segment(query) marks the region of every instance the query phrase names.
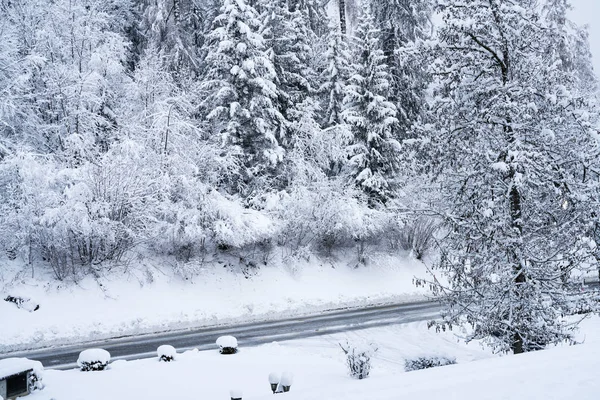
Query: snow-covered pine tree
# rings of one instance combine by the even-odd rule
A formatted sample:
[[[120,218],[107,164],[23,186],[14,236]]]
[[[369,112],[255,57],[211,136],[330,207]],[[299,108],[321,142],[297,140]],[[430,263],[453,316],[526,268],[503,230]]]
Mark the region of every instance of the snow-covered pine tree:
[[[352,128],[353,138],[347,149],[349,159],[348,164],[349,172],[354,182],[367,193],[372,206],[386,202],[393,194],[394,171],[398,163],[399,144],[394,138],[394,129],[398,122],[396,118],[396,107],[387,99],[389,88],[389,76],[384,54],[380,47],[379,32],[376,28],[368,6],[363,4],[353,43],[353,57],[355,61],[351,66],[351,75],[345,90],[343,118]]]
[[[256,179],[267,178],[283,157],[283,150],[279,144],[284,138],[286,122],[280,111],[276,82],[276,74],[265,48],[265,41],[261,34],[262,26],[257,11],[242,0],[224,0],[220,15],[216,17],[212,30],[207,37],[206,48],[205,71],[199,88],[201,101],[200,107],[206,123],[206,128],[212,137],[220,139],[227,149],[228,157],[238,157],[243,167],[238,182],[233,183],[233,190],[242,192],[246,195],[256,188]]]
[[[429,82],[422,59],[422,55],[417,49],[417,42],[430,37],[433,31],[431,19],[433,4],[433,0],[379,0],[371,2],[374,16],[377,25],[381,32],[382,48],[384,52],[390,75],[390,95],[389,100],[394,103],[398,111],[399,129],[400,137],[405,138],[412,135],[411,127],[422,114],[425,101],[425,90]]]
[[[326,55],[326,68],[323,72],[321,78],[322,84],[318,92],[322,95],[323,126],[327,128],[342,124],[342,118],[343,102],[345,94],[345,87],[349,78],[350,70],[350,56],[347,43],[342,34],[338,24],[335,22],[330,23],[330,32],[328,36],[328,47]]]
[[[467,323],[472,328],[466,335],[466,340],[483,339],[497,350],[518,353],[539,349],[548,344],[570,339],[574,325],[562,318],[570,313],[573,303],[566,284],[571,270],[589,255],[588,236],[591,210],[596,196],[593,174],[598,161],[598,143],[591,135],[591,122],[584,108],[585,100],[574,96],[576,79],[561,67],[560,55],[546,50],[557,46],[558,29],[541,14],[537,1],[529,0],[442,0],[438,6],[444,22],[439,31],[439,44],[433,47],[437,57],[431,63],[431,72],[436,78],[435,98],[432,105],[431,124],[425,127],[431,141],[432,156],[427,167],[434,171],[444,199],[441,215],[447,232],[441,243],[441,256],[435,266],[447,276],[449,287],[434,279],[433,287],[446,305],[443,322],[451,325]]]
[[[320,37],[327,34],[327,22],[328,20],[326,8],[330,0],[288,0],[290,11],[302,11],[307,16],[308,22],[308,26],[316,36]]]
[[[290,11],[286,0],[261,0],[261,8],[264,19],[265,29],[263,33],[265,43],[276,73],[276,82],[278,89],[278,102],[281,112],[288,121],[298,120],[300,116],[297,107],[315,91],[311,86],[310,82],[315,80],[316,73],[311,69],[312,50],[309,44],[313,35],[308,26],[307,19],[304,11]]]

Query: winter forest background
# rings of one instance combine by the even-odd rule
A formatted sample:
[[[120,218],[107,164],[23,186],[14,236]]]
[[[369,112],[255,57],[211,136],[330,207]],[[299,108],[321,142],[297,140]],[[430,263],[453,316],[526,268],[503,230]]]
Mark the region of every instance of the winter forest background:
[[[432,267],[447,274],[451,291],[435,279],[427,283],[461,313],[447,314],[444,327],[467,314],[475,336],[501,338],[499,346],[520,353],[566,337],[571,327],[558,317],[587,306],[564,295],[576,269],[596,268],[600,237],[597,87],[585,31],[568,20],[569,0],[345,0],[197,0],[0,0],[0,247],[6,259],[21,260],[32,271],[50,271],[57,280],[75,280],[121,266],[138,254],[168,256],[180,275],[194,274],[198,267],[225,257],[247,273],[271,262],[276,254],[287,263],[352,253],[357,266],[368,263],[369,252],[411,250],[416,258],[435,245]]]

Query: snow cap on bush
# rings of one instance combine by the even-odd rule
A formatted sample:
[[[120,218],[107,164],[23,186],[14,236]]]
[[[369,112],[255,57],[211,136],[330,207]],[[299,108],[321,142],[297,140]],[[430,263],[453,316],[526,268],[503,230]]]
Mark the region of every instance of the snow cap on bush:
[[[162,345],[158,347],[157,351],[157,355],[159,359],[159,361],[163,361],[167,362],[174,361],[177,353],[175,348],[173,346],[169,345]]]
[[[88,349],[81,352],[77,361],[78,367],[83,371],[97,371],[106,369],[110,361],[110,353],[103,349]]]
[[[233,354],[237,352],[238,343],[236,338],[232,336],[226,335],[227,336],[222,336],[217,339],[216,343],[219,347],[220,354]]]
[[[231,399],[242,399],[243,395],[243,393],[241,390],[237,390],[237,389],[235,390],[230,390],[230,395]]]

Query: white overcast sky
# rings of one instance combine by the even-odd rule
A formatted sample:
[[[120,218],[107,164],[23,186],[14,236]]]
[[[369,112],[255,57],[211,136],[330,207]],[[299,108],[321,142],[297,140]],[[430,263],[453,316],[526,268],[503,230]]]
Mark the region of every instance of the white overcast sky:
[[[600,75],[600,0],[570,0],[574,8],[571,16],[572,20],[581,25],[587,25],[588,29],[591,49],[594,59],[594,68],[597,75]]]

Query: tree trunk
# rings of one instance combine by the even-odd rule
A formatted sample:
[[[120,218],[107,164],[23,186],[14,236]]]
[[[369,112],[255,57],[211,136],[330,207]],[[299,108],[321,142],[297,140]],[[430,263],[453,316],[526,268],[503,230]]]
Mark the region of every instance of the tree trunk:
[[[524,353],[523,340],[520,334],[519,333],[515,333],[513,337],[513,342],[511,347],[513,352],[513,354],[519,354]]]
[[[339,8],[340,27],[342,35],[346,35],[347,31],[346,14],[346,7],[345,0],[338,0]]]

